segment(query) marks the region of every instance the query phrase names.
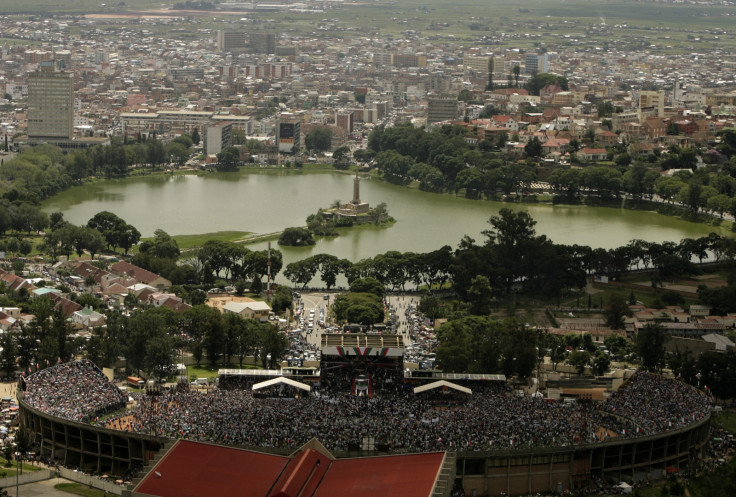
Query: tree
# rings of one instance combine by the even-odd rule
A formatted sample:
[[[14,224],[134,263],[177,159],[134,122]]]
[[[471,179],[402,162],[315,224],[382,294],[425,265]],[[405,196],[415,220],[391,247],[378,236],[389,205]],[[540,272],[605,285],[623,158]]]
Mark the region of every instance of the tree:
[[[195,145],[199,145],[201,139],[200,136],[199,132],[197,128],[195,128],[192,133],[191,136],[192,143]]]
[[[274,369],[284,355],[285,350],[287,350],[289,345],[288,339],[276,326],[269,323],[264,323],[260,325],[258,333],[258,342],[260,350],[260,355],[262,367]]]
[[[601,351],[597,351],[593,359],[592,364],[592,370],[593,374],[597,376],[601,376],[608,372],[610,368],[611,360],[608,355]]]
[[[278,240],[279,245],[292,246],[307,246],[316,244],[309,229],[298,227],[291,227],[285,229],[280,236]]]
[[[31,450],[32,446],[31,441],[31,435],[28,429],[22,424],[15,433],[15,440],[16,454],[20,467],[20,473],[22,474],[23,469],[22,462],[27,452]]]
[[[257,348],[258,344],[258,337],[259,323],[250,319],[245,319],[234,313],[228,313],[225,320],[227,332],[232,340],[232,351],[238,359],[241,368],[245,357],[253,354]]]
[[[574,351],[570,353],[567,359],[567,362],[576,369],[579,375],[581,375],[585,372],[585,368],[590,364],[591,360],[591,356],[589,352],[585,351]]]
[[[468,300],[471,304],[471,313],[475,315],[490,315],[492,298],[492,292],[489,280],[484,276],[480,275],[473,278],[467,296]]]
[[[346,146],[344,146],[337,148],[333,153],[333,158],[337,161],[343,161],[343,160],[348,158],[348,154],[350,153],[350,148]]]
[[[140,241],[141,237],[141,234],[134,226],[124,223],[119,226],[114,235],[117,243],[123,249],[125,254],[127,255],[130,249]]]
[[[105,239],[108,248],[115,250],[116,247],[124,245],[121,242],[130,240],[123,240],[124,234],[134,229],[137,234],[137,230],[113,213],[108,211],[101,211],[91,218],[87,223],[87,227],[98,231]],[[140,237],[140,233],[138,233],[138,238],[130,246],[134,245]]]
[[[493,91],[494,89],[493,77],[494,69],[494,57],[490,55],[488,62],[488,68],[487,66],[488,74],[488,82],[485,88],[486,91]]]
[[[616,293],[611,295],[608,305],[603,311],[603,313],[605,320],[605,324],[613,329],[624,329],[625,323],[625,317],[631,315],[626,299],[620,294]]]
[[[552,74],[546,73],[539,73],[532,76],[525,86],[531,95],[539,95],[542,88],[546,86],[558,83],[564,91],[568,91],[568,82],[566,78]]]
[[[171,160],[180,166],[184,164],[189,157],[190,153],[188,148],[182,142],[173,141],[166,146],[166,153]]]
[[[386,292],[384,285],[376,279],[368,277],[354,280],[350,284],[350,291],[358,293],[369,293],[383,297]]]
[[[517,89],[519,85],[519,81],[520,73],[521,69],[519,64],[515,64],[512,69],[515,85]]]
[[[635,340],[635,347],[643,368],[649,371],[658,371],[664,366],[666,357],[665,352],[665,344],[669,337],[665,334],[664,330],[659,324],[647,323],[637,334]]]
[[[146,156],[147,162],[153,166],[161,164],[165,161],[166,155],[163,144],[155,138],[152,137],[147,140],[146,145]]]
[[[181,254],[177,243],[175,239],[171,237],[168,233],[161,229],[156,229],[154,232],[154,236],[153,240],[148,240],[140,245],[139,252],[149,254],[154,257],[165,259],[175,259]]]
[[[287,310],[291,310],[293,305],[293,298],[291,290],[285,286],[279,286],[274,295],[271,301],[271,307],[273,312],[279,314],[283,313]]]
[[[332,137],[332,130],[325,126],[318,126],[305,135],[305,145],[308,151],[319,153],[331,149]]]
[[[16,362],[18,350],[16,339],[16,334],[11,332],[4,332],[0,337],[0,347],[3,347],[0,351],[0,368],[2,368],[6,376],[10,377],[14,377],[14,373],[17,368]]]
[[[541,141],[537,137],[533,137],[525,146],[524,149],[527,156],[532,157],[537,157],[541,156],[543,150]]]
[[[152,373],[152,375],[162,381],[173,373],[173,364],[175,360],[175,350],[173,338],[165,333],[161,332],[150,339],[147,345],[145,360],[146,369]]]
[[[223,170],[236,170],[238,165],[240,164],[240,159],[239,150],[235,147],[228,147],[217,154],[217,159],[219,164]]]
[[[601,118],[607,117],[611,117],[614,111],[614,107],[612,101],[602,101],[597,106],[598,117]]]

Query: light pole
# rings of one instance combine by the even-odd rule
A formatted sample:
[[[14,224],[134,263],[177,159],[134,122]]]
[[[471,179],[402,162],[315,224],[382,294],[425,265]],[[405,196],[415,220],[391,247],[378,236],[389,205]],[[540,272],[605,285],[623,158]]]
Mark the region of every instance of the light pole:
[[[20,452],[15,452],[16,460],[16,497],[18,497],[19,493],[19,479],[20,459]]]

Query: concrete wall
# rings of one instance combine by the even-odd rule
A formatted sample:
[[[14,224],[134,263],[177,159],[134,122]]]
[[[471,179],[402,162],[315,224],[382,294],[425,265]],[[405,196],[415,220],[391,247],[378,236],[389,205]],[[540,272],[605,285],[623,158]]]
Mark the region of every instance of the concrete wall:
[[[116,484],[112,482],[88,475],[84,473],[75,471],[60,466],[59,471],[59,476],[68,480],[101,490],[114,495],[121,496],[125,487]]]
[[[15,476],[0,479],[0,488],[7,489],[13,487],[17,484],[23,484],[36,482],[50,479],[52,476],[52,471],[47,469],[42,469],[38,471],[25,471],[22,475],[18,475],[17,480]]]

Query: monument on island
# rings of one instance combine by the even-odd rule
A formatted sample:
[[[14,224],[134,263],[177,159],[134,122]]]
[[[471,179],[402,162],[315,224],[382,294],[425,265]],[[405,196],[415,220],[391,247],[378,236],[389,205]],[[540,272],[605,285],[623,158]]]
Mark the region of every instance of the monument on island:
[[[357,171],[354,179],[353,198],[351,202],[340,205],[336,212],[338,216],[356,217],[361,214],[367,214],[370,210],[369,203],[360,201],[360,179]]]

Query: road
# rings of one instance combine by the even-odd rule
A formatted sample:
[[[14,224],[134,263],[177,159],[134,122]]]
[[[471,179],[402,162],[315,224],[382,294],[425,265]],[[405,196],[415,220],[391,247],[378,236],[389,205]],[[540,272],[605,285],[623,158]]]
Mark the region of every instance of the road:
[[[303,335],[309,344],[319,347],[321,342],[322,329],[318,324],[319,317],[322,310],[324,312],[325,320],[329,320],[329,306],[334,300],[337,294],[335,293],[328,294],[324,293],[313,293],[301,294],[300,300],[304,305],[301,317],[306,322],[303,328]],[[307,333],[307,328],[311,309],[314,310],[314,324],[312,333]],[[324,295],[330,295],[329,301],[324,299]]]

